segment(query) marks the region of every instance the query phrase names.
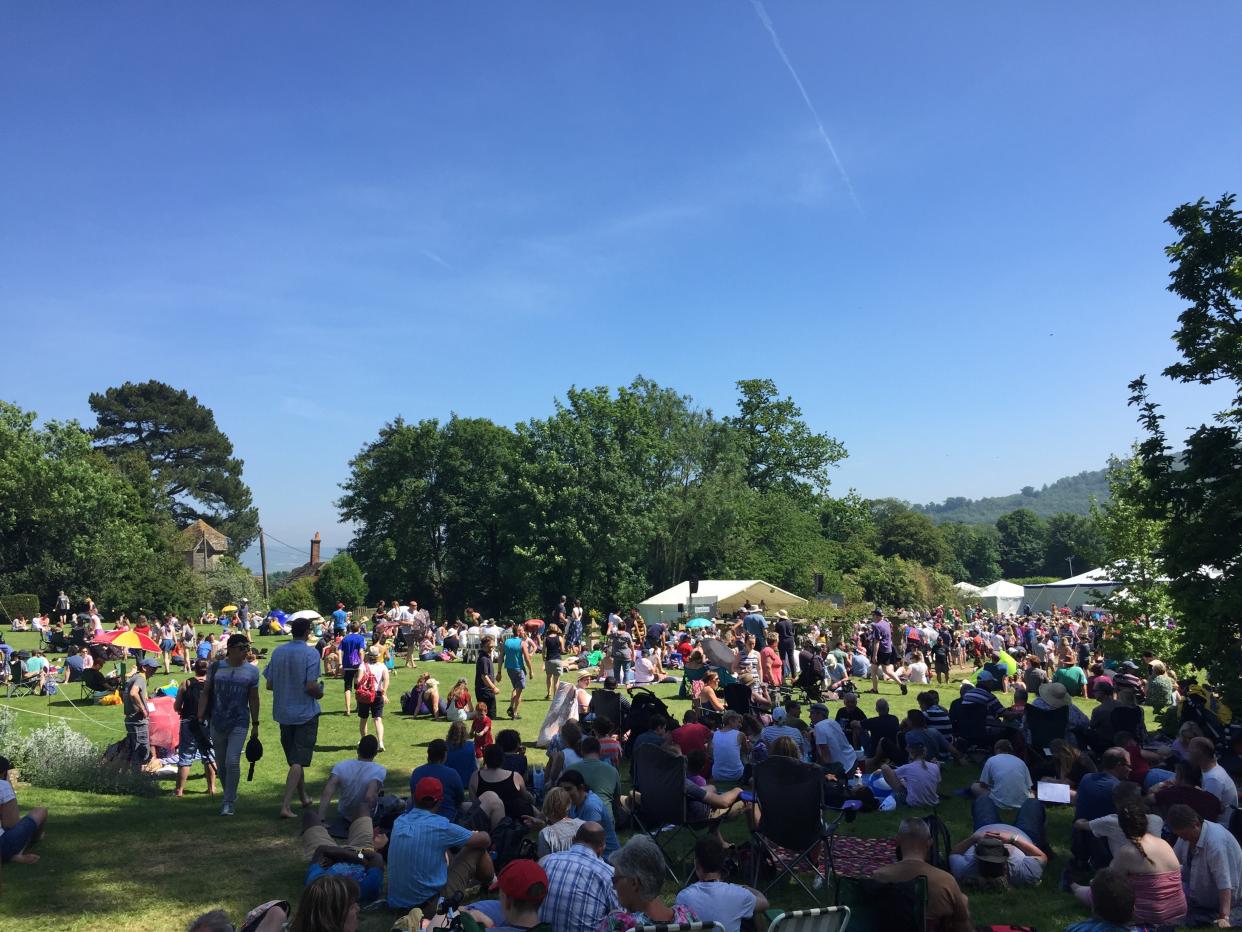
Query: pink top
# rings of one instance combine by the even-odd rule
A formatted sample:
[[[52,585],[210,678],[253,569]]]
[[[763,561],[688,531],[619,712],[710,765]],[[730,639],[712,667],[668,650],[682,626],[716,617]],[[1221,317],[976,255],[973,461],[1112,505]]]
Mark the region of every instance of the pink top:
[[[1143,925],[1171,924],[1187,914],[1187,905],[1183,889],[1180,870],[1173,870],[1164,873],[1148,874],[1128,874],[1135,893],[1134,916],[1136,923]]]

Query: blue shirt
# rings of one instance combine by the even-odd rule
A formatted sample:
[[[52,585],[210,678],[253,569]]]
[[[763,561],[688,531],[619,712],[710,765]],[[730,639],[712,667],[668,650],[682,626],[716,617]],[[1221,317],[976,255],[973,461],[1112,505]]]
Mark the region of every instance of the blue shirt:
[[[341,609],[337,609],[332,614],[333,624],[334,630],[343,632],[346,628],[347,622],[347,613]]]
[[[743,629],[746,633],[755,635],[757,642],[762,643],[767,625],[765,617],[758,612],[746,615],[743,619]]]
[[[548,877],[548,895],[541,906],[539,919],[552,925],[552,932],[593,932],[608,913],[619,908],[612,881],[614,869],[589,847],[575,843],[569,850],[546,855],[540,862]]]
[[[396,818],[390,837],[388,852],[388,867],[389,879],[387,901],[392,908],[407,909],[423,904],[438,894],[447,881],[448,871],[446,853],[449,848],[461,847],[470,839],[472,832],[433,812],[415,808]]]
[[[263,672],[264,677],[272,690],[272,717],[276,722],[286,725],[298,725],[306,723],[320,714],[320,703],[305,692],[305,684],[317,680],[320,673],[320,658],[318,653],[304,641],[294,640],[279,646],[273,651]]]
[[[504,659],[503,664],[506,669],[521,671],[525,669],[523,660],[522,639],[515,637],[510,637],[503,642]]]
[[[608,857],[614,852],[620,849],[620,844],[616,834],[611,809],[592,791],[588,790],[586,797],[580,806],[572,806],[569,813],[571,817],[599,823],[603,827],[605,835],[605,845],[604,858]]]
[[[360,890],[360,902],[367,903],[376,899],[380,896],[383,886],[384,870],[378,867],[366,868],[361,864],[346,862],[337,862],[324,869],[317,861],[309,866],[304,883],[308,885],[319,876],[332,875],[350,877],[358,883]]]
[[[196,652],[198,659],[209,659],[212,651],[212,644],[205,640],[203,640],[198,644]]]
[[[458,748],[449,747],[446,758],[446,765],[457,773],[463,786],[468,785],[470,778],[478,768],[474,744],[473,740],[467,740]]]
[[[366,649],[366,642],[360,633],[350,633],[343,638],[340,644],[340,651],[342,658],[342,666],[346,669],[358,669],[361,665],[362,656]]]
[[[464,795],[464,787],[461,777],[455,769],[444,764],[436,763],[427,763],[413,770],[410,779],[411,797],[419,780],[429,776],[440,781],[443,787],[444,795],[438,813],[451,821],[455,821]]]
[[[1081,778],[1076,795],[1075,818],[1090,820],[1108,815],[1114,814],[1113,791],[1120,782],[1114,775],[1106,773],[1089,773]]]

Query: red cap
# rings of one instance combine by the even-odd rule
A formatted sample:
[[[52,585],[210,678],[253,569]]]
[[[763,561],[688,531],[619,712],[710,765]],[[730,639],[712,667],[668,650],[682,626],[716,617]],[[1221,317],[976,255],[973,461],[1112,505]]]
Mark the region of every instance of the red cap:
[[[344,609],[345,607],[344,603],[338,601],[337,605],[337,609]]]
[[[432,777],[422,777],[415,786],[414,798],[416,802],[431,800],[438,802],[443,799],[443,785],[439,779]]]
[[[500,872],[489,889],[502,891],[512,899],[528,902],[538,903],[543,901],[547,894],[549,882],[545,872],[536,861],[524,859],[510,861]]]

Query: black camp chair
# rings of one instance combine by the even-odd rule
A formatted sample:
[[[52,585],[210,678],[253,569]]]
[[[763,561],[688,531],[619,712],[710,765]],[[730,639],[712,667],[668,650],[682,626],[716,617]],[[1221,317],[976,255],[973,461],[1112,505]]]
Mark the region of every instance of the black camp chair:
[[[1136,738],[1136,740],[1141,740],[1143,733],[1144,711],[1142,707],[1136,706],[1126,706],[1118,705],[1112,709],[1109,716],[1111,728],[1114,734],[1119,731],[1128,733]]]
[[[1052,741],[1066,738],[1069,716],[1069,706],[1054,710],[1044,709],[1028,704],[1025,711],[1025,721],[1031,737],[1028,747],[1036,753],[1049,753]]]
[[[620,691],[616,690],[601,689],[592,692],[588,712],[596,718],[604,718],[617,726],[617,734],[624,734],[627,724],[622,701],[623,697]]]
[[[678,883],[686,883],[693,870],[692,863],[689,870],[679,874],[670,855],[671,848],[680,836],[687,833],[695,840],[711,826],[709,821],[692,821],[689,816],[688,802],[685,789],[687,766],[685,757],[655,745],[642,745],[634,751],[634,764],[642,773],[641,790],[635,794],[638,800],[631,808],[635,827],[653,840],[664,854],[666,867],[672,879]]]
[[[868,878],[853,878],[836,875],[835,882],[837,906],[849,906],[850,932],[924,932],[926,925],[927,899],[927,877],[920,876],[908,881],[887,883]]]
[[[821,768],[793,758],[773,756],[756,765],[753,772],[755,802],[759,810],[759,822],[751,833],[752,886],[759,888],[762,868],[766,863],[776,870],[775,876],[761,889],[764,893],[785,876],[791,876],[812,899],[818,901],[817,893],[799,877],[799,868],[807,868],[819,878],[821,887],[828,881],[830,855],[828,849],[837,826],[842,818],[853,819],[856,801],[831,824],[826,824],[822,816],[824,777]],[[792,859],[787,856],[788,851],[797,853]]]
[[[953,718],[953,733],[958,749],[965,753],[991,750],[992,743],[989,739],[987,723],[987,707],[981,703],[967,703],[959,699],[953,703],[957,713]]]
[[[24,662],[19,655],[15,655],[8,665],[9,673],[7,697],[34,695],[36,685],[38,681],[38,677],[28,677]]]
[[[723,696],[727,709],[744,716],[752,713],[752,700],[753,694],[750,686],[740,683],[732,683],[723,687]]]

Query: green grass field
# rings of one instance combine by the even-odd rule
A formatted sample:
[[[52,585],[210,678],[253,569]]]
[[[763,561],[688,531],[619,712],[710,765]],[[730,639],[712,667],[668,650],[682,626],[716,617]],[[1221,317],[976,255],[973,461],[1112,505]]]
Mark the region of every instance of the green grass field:
[[[37,865],[5,865],[0,915],[22,930],[178,930],[206,909],[225,908],[237,922],[251,907],[275,897],[297,902],[305,870],[296,842],[298,823],[277,818],[286,770],[264,692],[261,735],[266,753],[251,782],[242,781],[236,818],[219,817],[217,799],[208,798],[200,769],[193,775],[184,798],[172,796],[172,780],[164,781],[159,797],[147,799],[98,796],[19,785],[20,807],[45,806],[51,810],[46,837],[35,850],[43,857]],[[1071,896],[1055,890],[1067,854],[1071,815],[1066,807],[1049,810],[1048,831],[1056,854],[1039,888],[971,898],[973,918],[980,923],[1015,923],[1056,931],[1085,916]],[[45,715],[62,716],[99,742],[117,740],[123,733],[120,707],[78,706],[76,683],[61,696],[0,700],[20,711],[21,726],[30,730],[50,720]],[[448,732],[445,723],[404,718],[393,711],[386,718],[386,751],[378,759],[388,769],[387,791],[407,796],[410,770],[424,762],[427,742]],[[358,719],[344,716],[341,681],[328,681],[315,760],[308,773],[308,791],[317,799],[333,763],[352,755],[358,738]],[[527,691],[533,697],[516,726],[526,739],[532,761],[544,762],[533,741],[547,709],[542,681]],[[866,814],[845,829],[846,834],[874,837],[891,835],[902,815],[898,812]],[[955,841],[970,831],[968,801],[950,797],[938,808]],[[472,683],[472,668],[463,664],[419,664],[432,671],[445,690],[461,675]],[[946,767],[942,791],[947,794],[969,783],[977,769]],[[903,698],[892,683],[880,687],[896,715],[914,705],[914,694]],[[776,906],[810,905],[792,886],[775,889],[771,898]],[[389,694],[395,710],[397,697],[413,685],[416,673],[398,668]],[[391,913],[364,913],[363,930],[387,930]],[[657,688],[678,717],[688,704],[675,698],[676,684]],[[7,638],[18,649],[33,645],[33,635],[17,634]],[[734,822],[725,832],[735,842],[746,838],[745,826]],[[504,694],[495,730],[506,727]],[[863,695],[862,707],[873,713],[875,696]],[[257,643],[270,649],[280,640],[260,637]],[[161,686],[167,679],[159,673],[152,682]]]

